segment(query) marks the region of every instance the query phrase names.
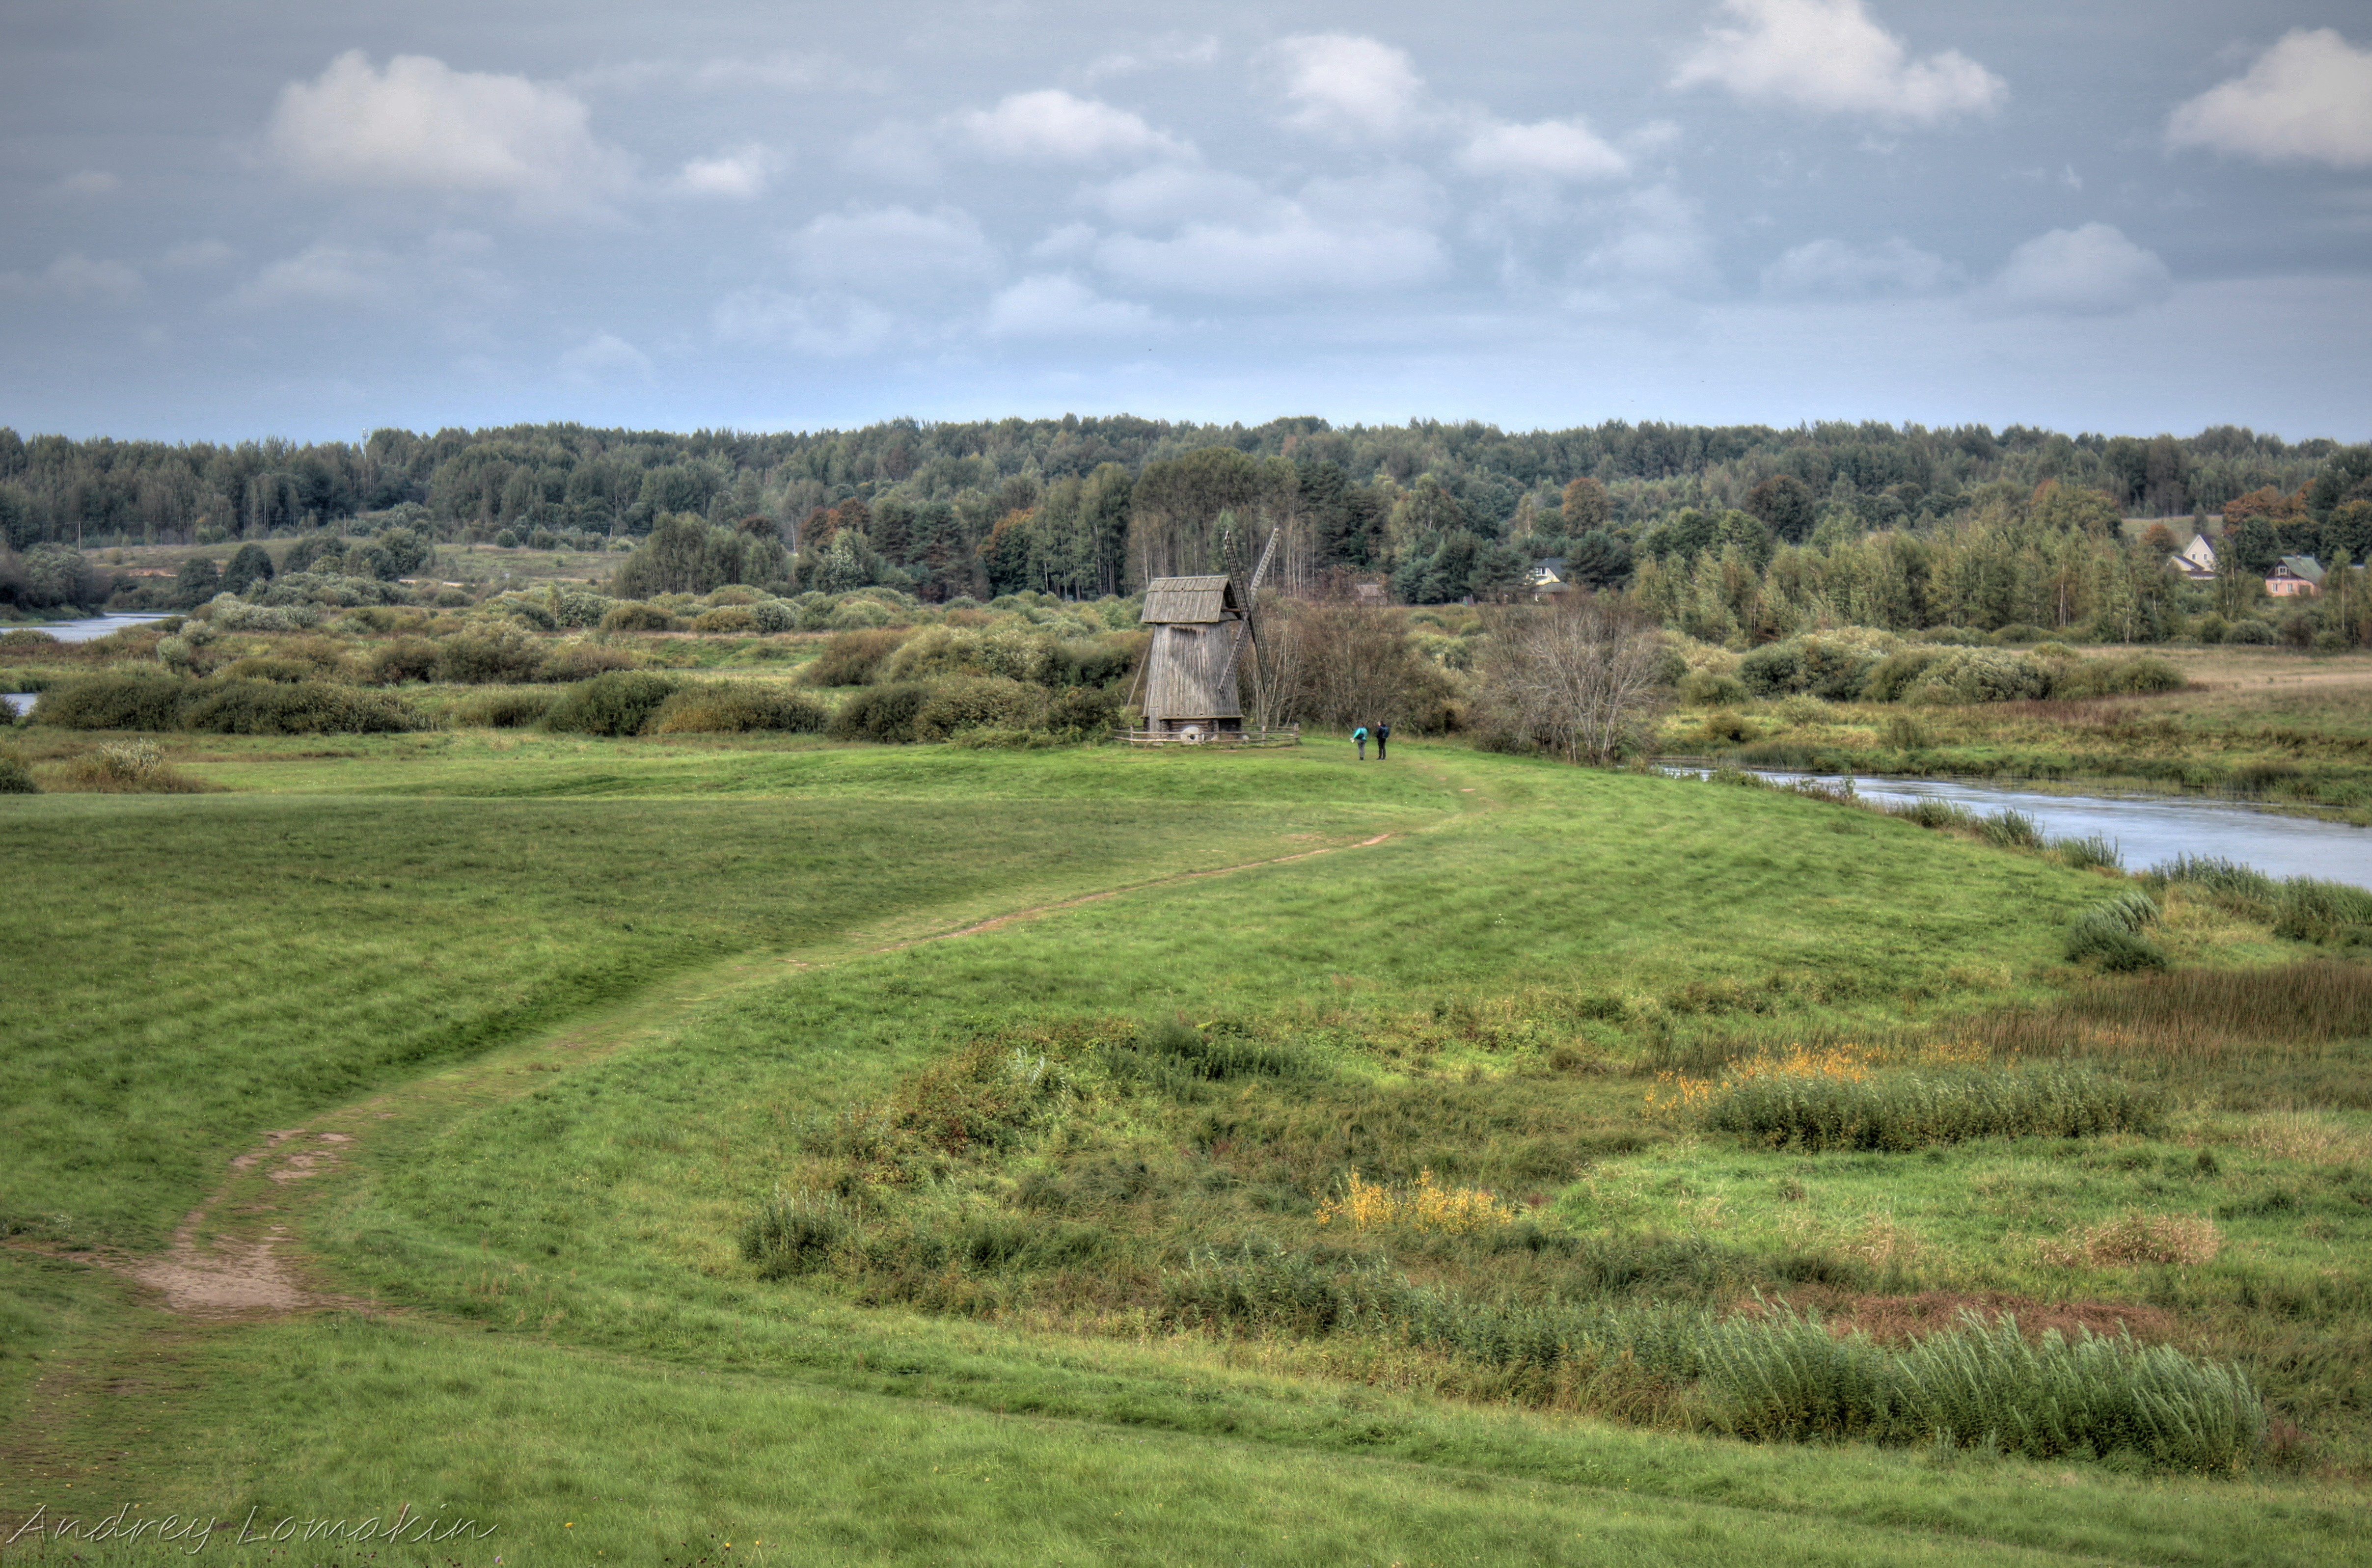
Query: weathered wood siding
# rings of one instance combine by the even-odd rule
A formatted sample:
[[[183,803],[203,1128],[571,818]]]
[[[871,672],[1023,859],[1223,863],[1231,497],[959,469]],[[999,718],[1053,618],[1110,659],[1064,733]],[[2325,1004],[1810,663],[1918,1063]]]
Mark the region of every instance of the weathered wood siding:
[[[1232,619],[1207,624],[1164,624],[1157,626],[1149,651],[1149,680],[1144,710],[1148,726],[1177,720],[1240,718],[1242,713],[1233,655],[1235,639],[1240,634],[1238,621]]]

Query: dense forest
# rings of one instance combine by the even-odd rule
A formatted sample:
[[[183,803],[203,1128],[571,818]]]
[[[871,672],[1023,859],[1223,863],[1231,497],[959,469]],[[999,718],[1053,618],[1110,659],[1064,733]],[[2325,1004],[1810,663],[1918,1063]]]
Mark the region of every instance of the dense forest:
[[[1762,576],[1779,552],[1830,551],[1876,536],[1923,537],[2059,511],[2061,532],[2092,515],[2188,517],[2270,495],[2315,523],[2290,532],[2308,545],[2364,476],[2356,449],[2220,426],[2189,437],[2068,435],[2037,429],[1824,424],[1791,428],[1624,424],[1515,435],[1476,423],[1335,428],[1312,416],[1247,426],[1072,416],[966,424],[893,421],[847,432],[660,434],[549,425],[419,435],[382,429],[360,443],[181,445],[0,433],[0,531],[11,550],[284,538],[318,529],[544,546],[643,538],[670,515],[781,538],[803,586],[830,591],[882,583],[932,600],[1029,588],[1076,597],[1128,591],[1154,574],[1244,564],[1273,527],[1282,530],[1277,582],[1306,593],[1331,573],[1380,579],[1410,603],[1506,594],[1538,556],[1567,556],[1579,580],[1606,587],[1727,554]],[[2335,468],[2348,470],[2330,497],[2314,488]],[[2039,505],[2054,491],[2084,504]]]

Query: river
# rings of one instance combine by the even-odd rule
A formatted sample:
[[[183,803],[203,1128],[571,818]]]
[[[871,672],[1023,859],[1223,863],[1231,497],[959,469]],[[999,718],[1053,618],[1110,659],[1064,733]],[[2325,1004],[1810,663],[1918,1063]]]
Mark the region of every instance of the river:
[[[23,629],[41,632],[62,643],[77,643],[90,641],[125,628],[165,619],[164,614],[110,614],[64,621],[0,626],[0,631]],[[29,711],[36,700],[36,693],[0,693],[0,704],[19,714]]]
[[[2081,838],[2098,834],[2118,845],[2128,868],[2139,871],[2185,854],[2231,859],[2275,877],[2308,876],[2372,889],[2372,829],[2277,813],[2234,803],[2171,796],[2066,794],[1970,781],[1857,776],[1855,786],[1864,798],[1888,803],[1938,798],[1983,813],[2012,807],[2033,818],[2049,838]],[[1834,784],[1838,776],[1765,772],[1762,775],[1782,784],[1807,778]]]

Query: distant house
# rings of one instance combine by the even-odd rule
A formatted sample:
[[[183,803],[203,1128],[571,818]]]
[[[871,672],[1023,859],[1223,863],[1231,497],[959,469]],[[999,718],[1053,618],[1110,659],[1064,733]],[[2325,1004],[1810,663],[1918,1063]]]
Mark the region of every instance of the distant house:
[[[1385,587],[1381,583],[1363,582],[1353,585],[1353,602],[1360,606],[1381,607],[1389,604],[1389,598]]]
[[[1528,575],[1529,585],[1536,598],[1565,591],[1569,585],[1565,575],[1566,557],[1537,559]]]
[[[2325,576],[2325,571],[2312,556],[2285,556],[2264,581],[2267,592],[2276,597],[2312,597],[2320,592]]]
[[[2215,578],[2216,572],[2215,553],[2205,534],[2202,531],[2181,552],[2168,558],[2169,566],[2185,579],[2194,581],[2209,581]]]

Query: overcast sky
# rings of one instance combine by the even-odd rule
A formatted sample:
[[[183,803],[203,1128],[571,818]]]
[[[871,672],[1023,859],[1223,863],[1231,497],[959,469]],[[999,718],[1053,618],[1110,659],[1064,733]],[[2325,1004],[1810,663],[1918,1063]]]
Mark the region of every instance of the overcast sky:
[[[817,428],[888,418],[1119,412],[1207,419],[1482,419],[1526,429],[1628,417],[1708,422],[1866,418],[2184,434],[2226,420],[2299,436],[2372,436],[2372,19],[2362,1],[1743,0],[1309,4],[717,4],[13,0],[0,70],[0,420],[24,432],[216,438],[564,419],[651,427]]]

